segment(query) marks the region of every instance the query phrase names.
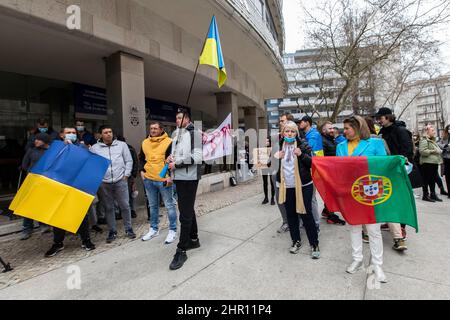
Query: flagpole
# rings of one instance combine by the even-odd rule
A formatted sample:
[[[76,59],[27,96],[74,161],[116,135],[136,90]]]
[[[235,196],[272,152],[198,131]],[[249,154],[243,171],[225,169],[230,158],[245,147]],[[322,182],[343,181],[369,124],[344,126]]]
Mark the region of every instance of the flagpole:
[[[198,70],[200,63],[200,58],[199,59],[198,57],[197,64],[191,84],[185,106],[188,108],[195,81]],[[173,154],[174,156],[176,151],[181,135],[181,131],[183,123],[185,118],[186,113],[186,109],[184,113],[183,111],[183,116],[179,127],[177,127],[178,131],[177,140],[175,146],[173,150]],[[199,57],[200,57],[204,49],[206,42],[208,38],[209,31],[209,27],[207,32],[202,46],[202,52],[201,52]],[[213,21],[214,15],[213,16],[211,22]]]

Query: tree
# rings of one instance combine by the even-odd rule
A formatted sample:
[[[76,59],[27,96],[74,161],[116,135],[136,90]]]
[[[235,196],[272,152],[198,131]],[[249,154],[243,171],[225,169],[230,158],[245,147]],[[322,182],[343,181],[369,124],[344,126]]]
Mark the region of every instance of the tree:
[[[450,13],[450,1],[440,0],[340,0],[334,1],[318,0],[315,10],[305,9],[307,17],[308,39],[312,46],[319,49],[321,64],[338,75],[341,80],[336,90],[336,99],[330,120],[335,121],[340,112],[350,106],[355,114],[369,112],[375,108],[375,99],[379,97],[378,105],[396,104],[407,82],[423,73],[430,65],[431,57],[437,55],[439,43],[432,38],[432,33],[438,26],[449,23]],[[360,100],[362,96],[374,99],[362,104]],[[389,78],[384,88],[380,88],[379,83]],[[383,94],[379,93],[381,89],[388,90]]]

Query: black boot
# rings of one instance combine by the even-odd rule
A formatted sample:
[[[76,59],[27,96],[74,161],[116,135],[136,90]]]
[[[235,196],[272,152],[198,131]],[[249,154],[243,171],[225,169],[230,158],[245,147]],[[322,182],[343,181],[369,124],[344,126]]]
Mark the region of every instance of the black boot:
[[[435,200],[431,199],[429,195],[428,194],[424,194],[422,199],[423,201],[432,202],[436,202]]]
[[[182,267],[185,262],[186,262],[187,258],[186,251],[182,250],[178,248],[172,262],[171,261],[170,267],[169,265],[170,270],[176,270]]]
[[[267,197],[265,197],[262,203],[262,205],[264,205],[268,203],[269,203],[269,201]]]
[[[442,202],[443,200],[439,198],[438,197],[436,194],[437,193],[431,193],[430,197],[431,199],[436,201],[438,202]]]

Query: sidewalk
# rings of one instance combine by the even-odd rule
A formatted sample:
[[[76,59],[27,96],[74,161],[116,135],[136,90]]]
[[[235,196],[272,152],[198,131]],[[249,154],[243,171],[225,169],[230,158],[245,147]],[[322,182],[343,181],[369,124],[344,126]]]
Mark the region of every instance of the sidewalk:
[[[133,241],[112,249],[90,256],[75,263],[81,272],[81,290],[68,290],[67,283],[70,275],[66,266],[54,270],[0,291],[0,299],[229,299],[450,299],[450,275],[446,270],[450,269],[450,250],[446,250],[450,237],[450,200],[446,199],[444,203],[429,204],[417,199],[420,233],[416,234],[409,228],[408,239],[409,250],[402,255],[391,249],[392,241],[389,233],[383,232],[385,247],[385,271],[389,282],[379,286],[367,286],[368,275],[363,271],[350,275],[345,273],[345,268],[351,260],[351,253],[348,226],[327,225],[324,221],[321,226],[320,245],[322,257],[319,261],[310,258],[305,232],[302,230],[303,247],[300,254],[294,256],[287,251],[290,245],[289,234],[276,234],[281,221],[276,206],[260,206],[262,198],[257,185],[252,197],[198,218],[202,248],[188,252],[188,259],[182,270],[170,271],[168,267],[175,251],[175,245],[164,246],[165,231],[160,237],[149,242]],[[365,264],[369,262],[369,249],[365,244]]]

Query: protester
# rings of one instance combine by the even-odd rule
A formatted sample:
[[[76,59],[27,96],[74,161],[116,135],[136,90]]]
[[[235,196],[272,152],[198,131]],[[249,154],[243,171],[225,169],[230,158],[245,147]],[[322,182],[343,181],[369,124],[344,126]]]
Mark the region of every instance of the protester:
[[[308,116],[304,116],[300,121],[299,127],[301,131],[305,134],[306,139],[309,145],[313,152],[312,155],[315,156],[324,156],[322,137],[318,130],[314,127],[312,127],[313,121],[312,123],[312,118]],[[312,208],[312,212],[317,229],[320,233],[320,218],[317,199],[316,196],[316,190],[313,185]]]
[[[331,122],[324,122],[321,127],[321,131],[323,146],[324,156],[336,156],[336,149],[337,145],[335,139],[335,130],[333,127]],[[327,223],[331,224],[335,224],[346,225],[345,221],[341,219],[334,213],[329,211],[325,205],[322,213],[322,217],[327,220]]]
[[[440,141],[439,145],[443,151],[442,156],[443,156],[444,166],[444,175],[445,175],[448,197],[450,200],[450,124],[445,127],[443,137],[444,138]]]
[[[427,125],[424,129],[424,133],[420,141],[419,145],[420,161],[422,172],[422,176],[424,180],[423,194],[423,198],[422,200],[430,202],[442,202],[442,200],[436,195],[435,188],[436,181],[439,175],[438,171],[439,165],[443,163],[442,151],[436,141],[436,131],[432,125]]]
[[[338,127],[334,127],[334,132],[336,145],[338,145],[343,142],[345,141],[345,137],[344,136],[341,132],[341,131]]]
[[[290,230],[289,229],[288,222],[286,212],[284,205],[283,205],[278,202],[279,196],[279,188],[276,184],[276,171],[271,170],[272,174],[272,183],[275,184],[275,196],[282,219],[282,224],[278,230],[277,229],[277,233],[284,233]],[[283,140],[283,132],[285,123],[289,121],[294,121],[293,114],[287,113],[281,116],[279,121],[280,129],[279,133],[275,136],[271,136],[271,142],[272,148],[271,155],[274,155],[278,150],[279,142]]]
[[[86,130],[85,126],[84,121],[78,120],[76,122],[76,128],[78,135],[80,143],[84,144],[89,147],[90,147],[96,143],[97,141],[94,136],[93,134]]]
[[[110,161],[110,166],[106,172],[99,190],[98,194],[100,202],[102,202],[106,212],[106,218],[108,223],[109,231],[106,241],[109,243],[113,242],[117,237],[116,222],[114,208],[114,201],[116,201],[120,209],[122,216],[126,234],[128,238],[133,239],[136,237],[132,227],[131,215],[129,203],[128,180],[131,175],[133,165],[133,161],[127,144],[114,138],[112,127],[104,124],[99,130],[101,134],[101,139],[95,145],[91,147],[91,151],[96,154],[102,156]]]
[[[396,117],[393,113],[391,109],[383,107],[379,109],[375,116],[380,126],[382,127],[379,133],[380,137],[386,141],[391,155],[400,155],[405,157],[409,163],[413,163],[414,151],[412,136],[411,132],[408,131],[404,122],[400,121],[396,121]],[[406,225],[402,224],[402,234],[405,240],[407,236],[406,229]]]
[[[273,181],[271,178],[270,165],[270,160],[269,163],[263,163],[265,164],[258,163],[255,165],[258,170],[260,168],[263,181],[264,199],[262,203],[264,205],[269,203],[268,193],[268,189],[269,181],[270,179],[271,193],[271,202],[270,200],[271,205],[275,205],[275,189]],[[268,156],[270,156],[271,144],[271,139],[266,139],[266,146],[268,150]],[[262,169],[261,166],[266,166]]]
[[[302,244],[300,236],[299,219],[301,218],[305,227],[311,250],[311,255],[314,260],[320,258],[320,251],[319,247],[318,232],[312,214],[312,204],[313,186],[311,174],[312,159],[305,144],[298,138],[299,134],[297,125],[293,122],[287,122],[284,127],[284,140],[280,142],[280,150],[273,156],[280,161],[279,169],[277,175],[277,183],[279,186],[279,203],[284,204],[286,211],[292,243],[290,250],[291,254],[297,254]]]
[[[53,244],[51,248],[46,252],[45,257],[52,257],[64,249],[64,242],[66,231],[55,227],[53,229]],[[95,245],[91,242],[90,238],[89,227],[89,223],[88,218],[89,214],[87,214],[83,220],[77,232],[82,240],[82,248],[87,251],[91,251],[95,249]],[[77,131],[75,127],[67,127],[63,128],[62,132],[62,136],[65,143],[74,145],[79,146],[87,147],[80,143],[77,136]]]
[[[390,231],[394,242],[393,249],[397,251],[403,251],[407,250],[406,239],[404,239],[402,231],[401,224],[397,223],[387,223],[380,226],[381,230]],[[371,117],[366,117],[365,120],[367,124],[372,138],[378,138],[377,131],[375,125]],[[369,241],[366,227],[363,225],[363,241],[369,243]],[[388,146],[385,140],[381,139],[383,142],[385,150],[387,155],[390,155],[390,151]]]
[[[344,133],[346,137],[346,141],[338,145],[337,150],[337,156],[383,156],[387,155],[383,143],[380,139],[370,138],[370,131],[364,119],[358,116],[355,116],[344,120]],[[366,225],[369,235],[369,239],[370,245],[372,270],[374,271],[377,281],[382,282],[387,282],[386,277],[382,269],[383,259],[383,242],[380,228],[380,224],[370,224]],[[363,267],[363,249],[361,233],[362,233],[362,225],[355,225],[351,227],[351,238],[353,262],[346,270],[351,275]]]
[[[186,251],[191,249],[200,248],[200,243],[198,237],[198,230],[195,211],[194,207],[198,185],[201,178],[202,148],[202,140],[201,133],[195,129],[191,121],[190,116],[186,111],[180,109],[176,117],[177,130],[174,133],[172,139],[172,153],[168,160],[170,169],[173,174],[173,180],[176,186],[178,198],[178,205],[180,213],[180,237],[176,252],[169,268],[173,270],[181,268],[187,259]]]
[[[35,141],[37,135],[41,133],[44,133],[49,135],[50,139],[50,144],[52,140],[57,140],[59,135],[58,134],[53,128],[49,126],[48,121],[42,118],[38,120],[36,124],[36,128],[33,133],[29,138],[25,148],[26,152],[29,149],[34,147],[34,139]]]
[[[19,168],[23,171],[29,172],[32,168],[40,159],[48,149],[50,145],[51,141],[51,137],[46,133],[39,133],[35,135],[33,143],[34,147],[28,149],[22,161],[21,168]],[[26,240],[30,238],[32,234],[34,226],[34,220],[27,218],[23,218],[23,227],[22,231],[21,240]],[[47,225],[39,222],[42,233],[49,233],[51,228]]]
[[[147,241],[159,236],[159,198],[161,194],[168,215],[169,223],[169,232],[165,240],[165,244],[169,244],[175,241],[177,234],[177,220],[176,205],[173,196],[173,184],[167,176],[167,172],[162,178],[160,175],[166,164],[166,159],[169,158],[172,150],[172,140],[163,129],[161,123],[157,122],[151,122],[149,128],[150,136],[142,142],[142,146],[139,155],[139,160],[140,166],[139,170],[143,181],[146,194],[149,200],[150,220],[150,229],[148,233],[142,237],[142,241]]]

